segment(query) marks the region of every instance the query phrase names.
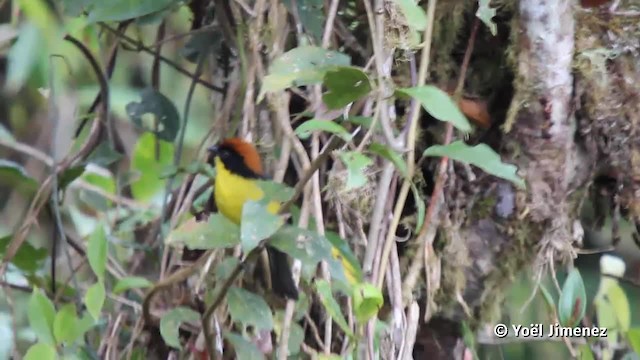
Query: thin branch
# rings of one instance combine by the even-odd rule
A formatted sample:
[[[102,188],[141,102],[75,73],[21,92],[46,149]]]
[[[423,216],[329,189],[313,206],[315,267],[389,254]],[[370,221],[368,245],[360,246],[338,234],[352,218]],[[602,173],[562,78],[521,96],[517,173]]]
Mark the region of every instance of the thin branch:
[[[138,49],[147,53],[151,55],[155,55],[155,50],[148,47],[136,40],[117,30],[112,28],[108,25],[104,23],[100,23],[101,26],[108,31],[114,34],[118,37],[128,42],[134,46]],[[185,69],[176,62],[161,55],[158,55],[159,59],[179,72],[184,75],[194,78],[194,74],[189,71]],[[210,83],[209,82],[198,77],[196,80],[197,83],[213,91],[221,93],[224,91],[223,88],[217,86]]]

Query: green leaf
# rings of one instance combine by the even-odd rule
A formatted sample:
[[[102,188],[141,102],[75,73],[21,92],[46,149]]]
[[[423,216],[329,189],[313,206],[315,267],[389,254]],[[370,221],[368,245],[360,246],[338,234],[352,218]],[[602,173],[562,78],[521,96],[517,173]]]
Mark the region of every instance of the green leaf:
[[[427,25],[427,17],[425,12],[422,7],[417,4],[415,0],[395,0],[396,3],[400,8],[410,28],[421,31],[425,30]]]
[[[491,0],[478,0],[478,9],[476,15],[490,30],[492,35],[495,36],[497,33],[497,25],[492,19],[496,14],[496,9],[490,7]]]
[[[169,311],[163,315],[160,321],[160,333],[166,344],[177,349],[182,349],[179,336],[179,329],[181,324],[186,322],[193,323],[199,323],[200,319],[200,314],[193,310],[185,307],[178,307]]]
[[[373,163],[372,159],[362,154],[354,151],[340,153],[340,157],[347,168],[348,172],[346,186],[346,190],[350,190],[361,187],[366,184],[367,178],[364,172],[366,168]]]
[[[227,301],[230,314],[233,320],[240,323],[245,327],[252,326],[258,329],[269,330],[273,329],[273,317],[270,308],[263,298],[246,290],[236,287],[231,287],[227,294]]]
[[[165,166],[173,163],[174,144],[161,140],[157,140],[159,144],[158,160],[156,160],[156,137],[151,133],[148,132],[141,135],[135,146],[131,166],[131,170],[139,172],[140,176],[136,181],[132,182],[131,187],[132,192],[135,198],[142,201],[146,201],[153,197],[158,191],[164,187],[164,182],[159,175],[162,170]]]
[[[180,124],[180,116],[173,102],[163,94],[152,88],[147,88],[142,91],[140,103],[132,102],[126,105],[126,111],[132,120],[134,124],[140,128],[153,133],[160,139],[170,142],[174,141],[178,133]],[[143,115],[152,113],[154,121],[150,123],[143,123]],[[157,122],[158,130],[154,130]]]
[[[104,286],[102,282],[98,281],[88,288],[84,298],[84,302],[89,313],[95,320],[99,319],[102,308],[104,304],[106,295]]]
[[[177,2],[176,0],[112,0],[107,2],[96,0],[91,0],[92,7],[88,14],[88,21],[94,22],[120,21],[139,17],[150,14],[154,12],[162,10]]]
[[[42,267],[49,254],[46,248],[35,248],[28,242],[24,242],[17,251],[14,257],[11,261],[11,263],[21,270],[27,273],[34,273]],[[12,240],[12,235],[7,235],[7,236],[0,238],[0,256],[4,256],[7,248]]]
[[[627,337],[629,344],[631,347],[635,352],[635,353],[640,354],[640,328],[631,328],[627,333]]]
[[[428,148],[424,151],[423,156],[445,156],[457,161],[473,165],[481,169],[487,173],[504,179],[510,181],[519,188],[524,189],[526,186],[524,180],[517,175],[517,166],[502,162],[498,154],[486,144],[480,144],[473,146],[469,146],[461,140],[457,140],[447,145],[435,145]]]
[[[323,0],[296,0],[296,8],[300,21],[300,23],[304,28],[308,34],[312,35],[316,43],[321,44],[325,21],[324,4]],[[284,0],[283,2],[291,14],[295,14],[291,4],[291,0]]]
[[[327,121],[315,119],[311,119],[306,121],[296,128],[295,132],[298,137],[302,139],[306,139],[310,137],[313,132],[325,131],[326,132],[335,134],[341,137],[346,141],[350,140],[351,134],[342,126],[332,121]]]
[[[99,166],[104,167],[108,166],[118,161],[123,158],[122,154],[113,149],[109,142],[102,142],[91,152],[86,161],[86,162],[95,164]]]
[[[327,262],[332,279],[339,283],[344,287],[349,288],[349,283],[342,263],[335,258],[332,253],[333,248],[330,242],[324,237],[315,232],[290,225],[285,225],[274,234],[270,239],[269,244],[292,257],[301,260],[303,278],[311,279],[315,273],[318,263],[323,260]],[[359,266],[354,268],[359,270]]]
[[[188,248],[192,250],[202,250],[231,247],[240,243],[240,228],[220,213],[214,213],[205,221],[197,221],[193,217],[169,233],[167,240],[167,244],[183,244]]]
[[[137,288],[145,288],[150,287],[154,284],[146,278],[135,276],[127,276],[129,277],[124,277],[119,280],[116,284],[113,289],[113,293],[117,295],[122,293],[130,289]]]
[[[224,336],[229,342],[233,347],[236,353],[236,360],[244,360],[265,359],[264,354],[261,352],[259,350],[254,343],[247,340],[242,336],[232,332],[224,331]]]
[[[359,282],[362,280],[363,276],[359,261],[349,246],[346,240],[342,239],[337,233],[330,231],[325,232],[326,239],[330,242],[335,256],[336,251],[342,259],[342,263],[345,271],[345,275],[352,277],[355,280],[352,282]]]
[[[304,331],[300,325],[294,322],[291,324],[288,342],[288,346],[289,356],[293,356],[300,353],[301,347],[304,340]]]
[[[330,285],[327,281],[322,279],[318,279],[315,283],[317,292],[324,307],[328,314],[332,317],[334,322],[339,325],[342,330],[350,337],[354,336],[345,319],[338,304],[333,296]]]
[[[104,228],[101,224],[98,224],[96,228],[89,238],[87,248],[87,255],[90,266],[99,280],[104,281],[104,276],[107,262],[108,246],[107,239]]]
[[[578,269],[574,268],[568,275],[564,283],[558,304],[558,314],[561,325],[570,327],[575,326],[579,323],[584,316],[586,309],[586,292],[582,278]]]
[[[14,93],[22,88],[41,58],[42,54],[46,47],[44,45],[45,41],[39,30],[34,23],[27,21],[21,25],[17,41],[11,47],[8,54],[8,63],[6,72],[7,76],[5,84],[5,89],[10,93]]]
[[[44,343],[40,342],[31,346],[28,350],[23,359],[26,360],[53,360],[57,359],[57,355],[55,347],[49,344]]]
[[[631,316],[630,307],[629,302],[626,295],[624,291],[620,285],[616,283],[609,286],[606,293],[606,297],[607,299],[615,310],[615,313],[619,330],[626,332],[630,328]]]
[[[312,46],[302,46],[293,49],[283,54],[278,58],[273,61],[269,69],[269,73],[264,79],[260,93],[258,97],[258,102],[262,101],[264,95],[268,92],[272,92],[284,89],[293,86],[302,86],[320,83],[322,81],[326,71],[335,66],[348,66],[351,60],[349,56],[338,52],[326,50],[320,47]]]
[[[282,183],[278,183],[270,180],[258,180],[257,183],[264,193],[264,197],[272,201],[281,202],[285,202],[289,200],[295,193],[294,189]]]
[[[37,181],[27,174],[24,168],[19,164],[8,160],[0,159],[0,185],[18,192],[24,195],[30,196],[36,192],[39,186]]]
[[[374,285],[367,283],[360,283],[355,286],[352,298],[353,300],[353,308],[354,314],[358,322],[363,323],[377,315],[384,302],[382,292]]]
[[[50,345],[54,345],[55,343],[53,332],[53,327],[55,315],[55,309],[53,304],[50,299],[45,296],[39,289],[34,288],[28,303],[28,307],[27,316],[29,320],[29,324],[31,328],[35,333],[40,342]]]
[[[259,242],[274,234],[282,225],[283,221],[282,217],[275,215],[269,211],[268,206],[262,202],[252,201],[246,201],[243,207],[242,219],[240,229],[240,238],[243,251],[247,253],[257,246]]]
[[[431,85],[424,85],[426,86],[398,89],[397,92],[401,94],[405,94],[414,98],[419,101],[428,113],[435,118],[441,121],[449,122],[458,129],[465,133],[469,133],[472,129],[468,120],[448,94],[436,87]]]
[[[357,100],[367,95],[372,89],[369,79],[363,71],[355,67],[338,67],[329,70],[324,74],[323,84],[327,89],[322,98],[328,109],[340,109]]]
[[[579,355],[579,359],[582,360],[595,360],[594,354],[593,353],[590,348],[589,344],[585,344],[578,347]]]
[[[85,165],[79,165],[67,169],[61,174],[58,177],[58,189],[62,190],[66,188],[72,182],[83,174],[85,170]]]
[[[72,344],[79,336],[77,327],[79,320],[76,313],[76,308],[73,302],[62,306],[55,316],[53,326],[53,332],[58,344],[64,344],[62,343]]]
[[[406,178],[408,176],[408,172],[407,167],[405,161],[403,161],[402,156],[388,146],[380,143],[373,143],[369,146],[369,150],[374,153],[392,162],[402,176]]]

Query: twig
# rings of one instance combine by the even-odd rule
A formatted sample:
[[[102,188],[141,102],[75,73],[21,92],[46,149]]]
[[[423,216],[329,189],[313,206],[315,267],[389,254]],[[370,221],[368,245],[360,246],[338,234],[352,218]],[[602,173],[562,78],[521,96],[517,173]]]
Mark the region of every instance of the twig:
[[[115,29],[104,23],[100,23],[101,27],[116,35],[118,37],[127,41],[138,49],[154,56],[156,51],[144,45],[140,42]],[[177,63],[161,55],[159,55],[160,60],[173,68],[177,71],[184,75],[194,78],[194,74],[190,72],[182,67]],[[196,82],[199,84],[204,86],[210,90],[222,93],[223,89],[222,88],[212,84],[207,81],[197,77]]]
[[[394,242],[395,234],[408,193],[415,170],[415,145],[417,133],[419,110],[419,104],[415,102],[411,110],[412,117],[410,120],[411,126],[407,135],[407,166],[408,176],[405,178],[399,194],[397,200],[392,220],[388,230],[384,245],[379,272],[376,281],[377,287],[381,289],[384,279],[391,249]],[[417,85],[421,86],[425,84],[430,60],[431,46],[436,4],[438,0],[432,0],[428,2],[427,17],[427,27],[424,33],[424,45],[422,51]]]
[[[197,66],[190,85],[185,102],[183,121],[182,121],[179,133],[176,150],[174,156],[173,163],[176,167],[179,165],[183,150],[184,140],[186,133],[186,127],[188,123],[191,104],[194,91],[195,90],[196,80],[201,74],[205,60],[209,53],[209,47],[207,49],[201,52],[199,57]],[[168,215],[167,208],[168,198],[174,183],[176,174],[174,173],[169,178],[166,184],[163,205],[162,218],[166,218]],[[166,268],[167,262],[165,261],[168,254],[168,247],[163,248],[163,259],[160,273],[162,279]],[[159,222],[153,231],[155,235],[154,239],[160,231],[160,229],[162,222]],[[171,221],[170,228],[173,228],[175,221]],[[158,52],[157,57],[161,56]]]

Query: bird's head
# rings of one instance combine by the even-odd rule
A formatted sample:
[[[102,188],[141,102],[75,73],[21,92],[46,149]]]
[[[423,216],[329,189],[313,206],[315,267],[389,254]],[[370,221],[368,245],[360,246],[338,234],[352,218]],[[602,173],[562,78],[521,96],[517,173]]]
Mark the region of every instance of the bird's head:
[[[219,159],[220,163],[231,172],[244,177],[251,178],[261,178],[263,175],[263,171],[260,157],[255,147],[250,143],[238,138],[228,138],[215,145],[208,148],[211,160]]]

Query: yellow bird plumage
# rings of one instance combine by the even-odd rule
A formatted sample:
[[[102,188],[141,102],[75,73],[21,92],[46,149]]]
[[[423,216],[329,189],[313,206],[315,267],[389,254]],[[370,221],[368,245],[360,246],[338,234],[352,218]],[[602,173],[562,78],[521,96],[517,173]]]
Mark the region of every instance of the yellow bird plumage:
[[[264,179],[260,157],[253,145],[238,138],[231,138],[223,141],[218,145],[209,149],[213,153],[216,172],[214,188],[214,196],[217,209],[227,218],[237,224],[241,224],[244,203],[249,200],[258,201],[264,197],[264,193],[256,181]],[[274,291],[286,297],[297,299],[297,290],[291,276],[291,271],[285,254],[272,247],[267,247],[270,258],[272,281]],[[351,264],[343,259],[338,249],[333,246],[332,251],[333,256],[341,260],[347,280],[352,284],[356,282],[355,270]],[[279,202],[271,201],[268,206],[268,212],[276,214],[281,206]]]

